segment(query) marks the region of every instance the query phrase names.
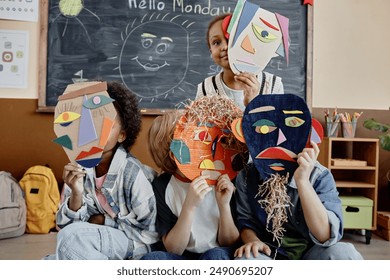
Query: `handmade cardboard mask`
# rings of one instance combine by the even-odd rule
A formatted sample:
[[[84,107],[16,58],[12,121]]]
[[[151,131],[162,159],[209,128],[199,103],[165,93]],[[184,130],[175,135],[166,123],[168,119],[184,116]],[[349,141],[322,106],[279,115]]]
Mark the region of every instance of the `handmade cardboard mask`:
[[[244,113],[241,126],[238,120],[236,125],[232,127],[234,134],[243,135],[254,164],[261,177],[258,187],[258,192],[256,196],[257,201],[265,211],[267,215],[267,231],[271,232],[280,247],[285,231],[284,224],[288,219],[288,210],[292,203],[288,194],[286,186],[293,177],[294,172],[298,167],[297,159],[298,154],[306,147],[309,137],[316,143],[321,142],[321,129],[317,127],[317,122],[313,126],[310,112],[304,100],[296,95],[290,94],[279,95],[271,94],[269,95],[259,95],[252,100],[247,106]]]
[[[95,167],[101,160],[103,150],[106,144],[112,128],[117,112],[107,91],[107,84],[104,82],[86,82],[68,85],[63,94],[58,98],[58,102],[55,108],[54,123],[54,131],[58,138],[52,140],[56,143],[61,145],[71,162],[75,162],[86,168]]]
[[[270,177],[271,174],[279,173],[281,175],[285,176],[289,174],[290,179],[298,166],[297,161],[297,156],[305,147],[312,129],[311,114],[304,100],[296,95],[290,94],[284,94],[282,95],[260,95],[255,98],[247,105],[242,121],[242,131],[250,154],[258,171],[264,180]]]
[[[236,6],[228,27],[229,38],[228,49],[229,63],[231,68],[234,73],[244,72],[248,72],[257,74],[264,70],[271,59],[279,55],[285,57],[288,65],[289,58],[288,53],[288,46],[289,42],[288,29],[289,19],[279,14],[271,12],[261,8],[257,5],[244,0],[239,0]]]
[[[170,149],[175,157],[175,161],[179,169],[188,179],[193,180],[201,175],[209,175],[208,184],[215,185],[219,176],[227,174],[232,180],[242,166],[243,157],[240,153],[247,149],[233,135],[230,128],[231,123],[234,119],[242,116],[242,111],[229,99],[215,96],[213,97],[204,97],[195,101],[187,107],[177,124],[171,144]]]

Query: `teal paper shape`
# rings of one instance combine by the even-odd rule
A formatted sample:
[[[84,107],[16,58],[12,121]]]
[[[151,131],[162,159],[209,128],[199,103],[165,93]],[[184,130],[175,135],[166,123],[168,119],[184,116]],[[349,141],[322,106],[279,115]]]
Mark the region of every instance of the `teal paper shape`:
[[[71,150],[73,149],[72,142],[69,136],[68,135],[64,135],[62,136],[57,138],[52,141],[62,146]]]
[[[191,163],[190,156],[190,152],[188,147],[185,143],[185,142],[181,140],[173,139],[170,146],[170,149],[173,153],[176,158],[179,162],[181,164],[187,164]]]
[[[108,104],[113,102],[115,100],[105,95],[95,95],[90,98],[85,100],[83,104],[84,107],[88,109],[96,109],[100,107]]]

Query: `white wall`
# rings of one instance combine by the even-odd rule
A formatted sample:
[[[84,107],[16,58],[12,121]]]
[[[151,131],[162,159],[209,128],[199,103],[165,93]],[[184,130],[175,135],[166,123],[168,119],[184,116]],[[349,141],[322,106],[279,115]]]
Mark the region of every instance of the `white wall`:
[[[324,108],[346,108],[389,109],[390,103],[390,0],[315,0],[314,4],[313,67],[313,95],[312,106]]]

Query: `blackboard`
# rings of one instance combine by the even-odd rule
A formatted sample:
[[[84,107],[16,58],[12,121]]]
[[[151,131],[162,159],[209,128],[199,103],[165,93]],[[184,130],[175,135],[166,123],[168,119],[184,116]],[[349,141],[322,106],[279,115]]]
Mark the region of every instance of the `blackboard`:
[[[77,2],[78,6],[66,7],[66,1],[41,1],[42,40],[41,54],[47,57],[41,60],[45,65],[40,66],[41,84],[38,111],[52,111],[56,104],[58,97],[69,83],[80,81],[84,79],[93,80],[119,81],[137,94],[142,113],[157,114],[170,109],[178,108],[185,100],[195,98],[197,84],[206,77],[218,73],[221,69],[212,62],[205,38],[208,23],[215,15],[233,11],[236,4],[235,0],[113,0],[86,0]],[[298,0],[253,0],[251,1],[270,11],[279,13],[289,18],[290,48],[290,61],[288,66],[282,57],[273,58],[265,71],[281,76],[286,93],[294,93],[307,100],[308,96],[307,84],[308,48],[308,7]]]

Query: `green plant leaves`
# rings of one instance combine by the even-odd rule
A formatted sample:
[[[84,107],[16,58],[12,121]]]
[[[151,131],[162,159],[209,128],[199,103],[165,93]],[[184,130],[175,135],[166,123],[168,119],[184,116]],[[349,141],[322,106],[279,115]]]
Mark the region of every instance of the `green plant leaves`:
[[[379,135],[378,138],[379,138],[381,147],[385,150],[390,151],[390,125],[381,123],[372,118],[364,121],[363,126],[368,129],[370,130],[377,131],[384,134]]]
[[[384,132],[388,131],[389,127],[389,125],[383,124],[379,122],[372,118],[370,119],[365,120],[363,126],[368,129],[377,131]]]
[[[382,148],[385,150],[390,151],[390,133],[382,135],[379,135],[379,137],[380,143]]]

